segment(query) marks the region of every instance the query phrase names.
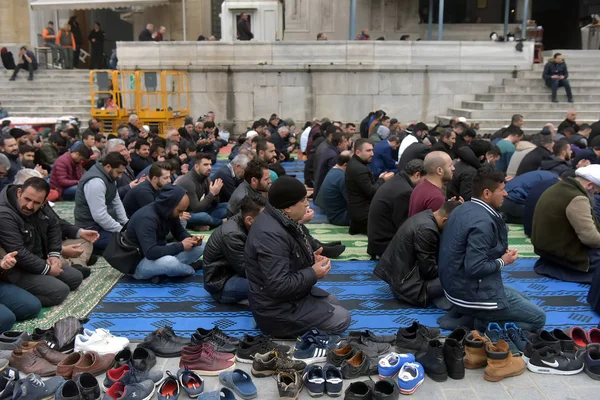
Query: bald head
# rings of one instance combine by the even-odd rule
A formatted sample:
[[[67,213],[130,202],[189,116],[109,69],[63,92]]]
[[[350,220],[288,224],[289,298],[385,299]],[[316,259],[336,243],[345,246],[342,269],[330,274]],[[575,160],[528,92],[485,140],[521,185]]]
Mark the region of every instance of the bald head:
[[[436,174],[436,170],[439,168],[443,168],[451,159],[446,152],[438,151],[431,152],[425,157],[423,166],[425,171],[427,175],[432,175]]]
[[[439,180],[440,184],[451,180],[452,178],[454,169],[453,162],[449,155],[445,152],[439,151],[433,151],[426,156],[423,163],[423,170],[424,168],[428,180]]]
[[[572,122],[576,121],[577,112],[573,109],[572,109],[568,111],[567,116],[567,120],[568,120]]]

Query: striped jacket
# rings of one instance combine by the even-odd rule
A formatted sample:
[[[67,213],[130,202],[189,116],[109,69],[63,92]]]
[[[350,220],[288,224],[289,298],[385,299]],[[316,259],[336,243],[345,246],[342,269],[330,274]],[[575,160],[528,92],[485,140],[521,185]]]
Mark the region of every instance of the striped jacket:
[[[465,308],[482,309],[501,309],[507,307],[508,303],[505,295],[501,272],[505,265],[501,258],[505,253],[508,247],[508,233],[506,225],[499,213],[490,206],[477,198],[473,198],[453,211],[448,220],[442,234],[439,253],[439,277],[447,298],[451,303]]]

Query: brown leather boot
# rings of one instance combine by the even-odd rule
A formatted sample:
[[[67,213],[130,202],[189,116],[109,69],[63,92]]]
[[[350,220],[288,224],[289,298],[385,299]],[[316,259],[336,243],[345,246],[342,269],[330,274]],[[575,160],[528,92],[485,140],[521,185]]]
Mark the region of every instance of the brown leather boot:
[[[24,374],[37,374],[43,377],[55,376],[57,366],[50,363],[50,362],[43,358],[34,351],[13,350],[9,360],[10,366],[17,369]]]
[[[465,351],[464,364],[466,369],[476,369],[485,367],[487,363],[487,356],[486,354],[485,345],[490,342],[488,338],[480,335],[480,333],[476,330],[472,330],[465,338],[464,344],[465,346]]]
[[[514,359],[509,349],[509,345],[504,340],[500,339],[495,346],[491,341],[486,344],[487,366],[484,371],[484,379],[488,381],[496,382],[508,377],[512,377],[520,375],[526,370],[526,362],[520,357]]]

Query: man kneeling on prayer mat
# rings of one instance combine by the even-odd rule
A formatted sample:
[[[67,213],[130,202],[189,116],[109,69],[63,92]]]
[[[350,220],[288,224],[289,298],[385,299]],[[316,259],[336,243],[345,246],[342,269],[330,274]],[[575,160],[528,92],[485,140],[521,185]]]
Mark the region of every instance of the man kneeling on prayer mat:
[[[564,281],[582,283],[591,283],[594,271],[600,264],[600,225],[594,211],[594,204],[593,195],[600,192],[600,165],[594,164],[575,170],[575,177],[568,177],[558,182],[544,192],[535,207],[531,239],[535,251],[540,257],[534,268],[537,273]]]
[[[258,326],[265,334],[285,338],[294,338],[314,327],[331,334],[338,334],[346,330],[351,320],[350,313],[341,306],[337,297],[315,286],[318,280],[325,278],[331,269],[331,262],[318,251],[314,252],[302,227],[298,222],[303,218],[309,205],[305,186],[295,178],[282,176],[273,183],[268,193],[268,202],[263,212],[256,218],[248,235],[245,250],[245,264],[249,287],[249,305]]]

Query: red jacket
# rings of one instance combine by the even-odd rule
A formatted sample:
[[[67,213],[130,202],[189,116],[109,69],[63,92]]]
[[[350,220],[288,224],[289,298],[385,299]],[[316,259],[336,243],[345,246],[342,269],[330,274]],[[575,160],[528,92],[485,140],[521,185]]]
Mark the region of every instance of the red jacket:
[[[82,164],[76,164],[72,159],[71,152],[66,152],[55,160],[50,177],[50,184],[51,188],[56,190],[60,193],[65,189],[78,184],[79,181],[83,175],[83,169]]]

